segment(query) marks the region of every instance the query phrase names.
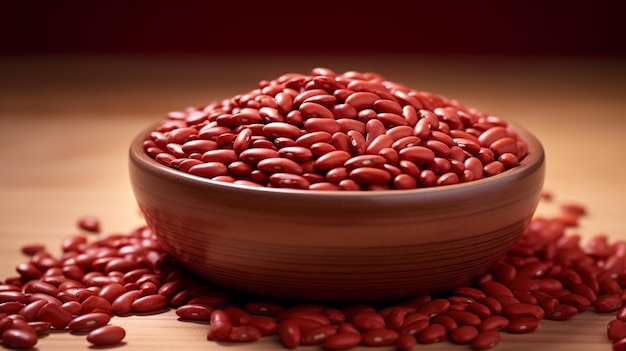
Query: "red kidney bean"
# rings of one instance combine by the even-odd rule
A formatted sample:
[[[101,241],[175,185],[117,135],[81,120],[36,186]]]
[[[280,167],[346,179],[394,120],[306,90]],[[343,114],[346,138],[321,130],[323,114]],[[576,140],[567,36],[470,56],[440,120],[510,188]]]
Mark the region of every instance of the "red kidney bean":
[[[100,232],[100,223],[99,219],[93,216],[84,216],[80,218],[79,217],[77,224],[78,228],[88,232],[96,233]]]
[[[152,312],[163,309],[168,306],[169,302],[167,298],[158,294],[153,295],[143,296],[133,301],[131,305],[132,310],[139,313]]]
[[[319,157],[315,162],[315,168],[322,170],[328,170],[343,166],[344,163],[351,158],[350,153],[342,150],[335,150],[337,151],[332,151]]]
[[[135,301],[142,295],[141,291],[137,290],[131,290],[124,293],[114,300],[112,304],[111,303],[112,308],[112,312],[118,315],[123,315],[128,313],[133,310],[132,306]]]
[[[225,340],[230,334],[232,326],[229,315],[225,312],[220,310],[214,310],[210,316],[210,324],[209,329],[207,335],[207,340]]]
[[[616,318],[626,322],[626,305],[624,306],[623,306],[618,310],[616,314]]]
[[[229,315],[229,318],[233,326],[247,325],[252,318],[250,314],[243,309],[236,306],[228,306],[221,309]]]
[[[488,147],[492,145],[496,141],[500,139],[508,136],[508,132],[505,127],[499,126],[495,126],[495,127],[488,129],[478,136],[478,139],[482,147]]]
[[[489,176],[493,176],[502,173],[505,169],[504,165],[500,162],[498,161],[494,161],[487,164],[483,167],[483,175]]]
[[[601,313],[614,312],[618,310],[622,307],[623,302],[619,295],[601,295],[593,302],[593,306],[596,311]]]
[[[79,332],[91,330],[107,325],[111,319],[110,315],[103,313],[88,313],[76,317],[71,320],[68,324],[69,329],[75,332]]]
[[[176,314],[180,317],[184,319],[203,321],[209,321],[212,310],[213,309],[209,306],[197,304],[188,304],[178,307],[176,310]]]
[[[300,342],[301,345],[314,345],[323,343],[326,338],[337,333],[337,326],[333,325],[321,325],[309,330],[302,334]]]
[[[415,146],[419,146],[421,142],[421,139],[415,136],[406,136],[396,140],[392,143],[391,148],[399,152],[406,148]]]
[[[439,324],[430,324],[420,332],[417,338],[420,343],[428,344],[433,343],[444,341],[447,333],[445,327]]]
[[[336,149],[332,144],[323,142],[319,142],[311,145],[310,148],[311,151],[314,156],[314,157],[318,157],[332,151],[335,151]]]
[[[344,162],[343,166],[350,171],[362,167],[367,167],[382,168],[386,161],[384,157],[377,155],[359,155],[349,159]]]
[[[48,322],[56,329],[64,329],[69,323],[72,319],[72,315],[68,312],[62,309],[60,306],[53,303],[48,303],[39,310],[37,316],[38,320]]]
[[[277,333],[278,327],[276,320],[270,317],[259,316],[255,316],[249,320],[248,325],[253,327],[257,329],[261,334],[263,336],[273,335]]]
[[[113,308],[111,303],[107,300],[105,298],[94,295],[86,298],[81,304],[81,313],[99,312],[103,312],[108,314],[112,313]]]
[[[445,315],[450,317],[460,325],[469,325],[477,327],[481,324],[481,320],[478,316],[473,313],[469,312],[465,310],[448,310]]]
[[[479,333],[477,328],[473,326],[465,325],[457,328],[449,332],[448,339],[454,343],[459,344],[466,344],[471,343],[473,339],[477,337]]]
[[[299,107],[300,112],[305,119],[312,118],[324,118],[333,119],[334,117],[332,111],[320,104],[313,102],[303,102]]]
[[[486,297],[478,301],[482,304],[488,307],[492,315],[496,315],[501,314],[502,310],[502,305],[499,300],[493,297]]]
[[[521,316],[515,317],[510,319],[508,324],[506,327],[506,331],[513,333],[528,333],[532,332],[538,328],[540,323],[540,320],[533,316]]]
[[[396,343],[399,337],[398,332],[388,329],[376,329],[374,330],[370,330],[363,333],[361,343],[367,346],[385,346],[392,345]]]
[[[513,297],[513,292],[507,287],[503,284],[495,281],[488,281],[481,285],[481,290],[485,292],[486,295],[491,297],[502,296],[508,296]]]
[[[387,171],[382,169],[371,167],[361,167],[353,170],[349,172],[350,179],[362,184],[377,184],[388,183],[392,180],[391,174]]]
[[[70,301],[63,303],[61,306],[62,309],[68,312],[73,315],[73,316],[78,315],[81,313],[81,304],[77,301]]]
[[[38,318],[38,314],[42,307],[49,303],[48,302],[47,300],[38,300],[24,306],[19,313],[19,314],[23,316],[26,321],[29,322],[36,321]]]
[[[289,159],[280,157],[274,158],[267,158],[260,161],[257,166],[262,171],[268,173],[286,173],[297,174],[299,175],[303,173],[302,167],[296,162]]]
[[[126,292],[125,286],[119,283],[112,283],[114,284],[109,284],[102,287],[102,288],[98,294],[100,297],[104,298],[111,303],[120,296],[124,293]]]
[[[423,164],[428,163],[433,161],[435,157],[435,153],[430,149],[426,147],[422,146],[412,146],[403,149],[399,151],[399,155],[402,160],[410,161],[416,164]]]
[[[36,321],[34,322],[28,322],[28,326],[31,327],[36,334],[38,336],[48,335],[51,328],[51,324],[48,322],[40,321]]]
[[[475,300],[479,300],[485,298],[486,296],[485,292],[476,288],[465,286],[461,286],[453,289],[452,288],[451,294],[454,296],[463,296],[471,298]]]
[[[283,306],[274,302],[264,301],[257,302],[253,301],[254,302],[249,302],[245,304],[244,308],[251,314],[269,316],[275,316],[284,310]]]
[[[552,308],[546,309],[545,314],[545,318],[553,320],[567,320],[575,316],[579,311],[573,306],[561,304],[557,304]]]
[[[34,263],[30,262],[25,262],[17,265],[16,268],[17,273],[21,276],[26,279],[39,279],[43,274],[36,266]],[[0,294],[0,302],[2,298]]]
[[[340,333],[348,333],[361,334],[356,328],[353,323],[345,322],[341,322],[337,327],[337,332]]]
[[[90,331],[87,335],[87,341],[96,346],[113,345],[118,344],[125,338],[126,334],[125,330],[121,327],[113,325],[107,325]]]
[[[583,312],[589,309],[592,303],[586,298],[580,295],[574,294],[569,293],[559,297],[559,303],[572,306],[576,308],[578,312]]]
[[[425,314],[432,318],[438,315],[443,314],[449,310],[450,306],[450,302],[445,299],[437,299],[426,302],[417,309],[417,312]]]
[[[486,350],[492,348],[496,346],[500,343],[501,337],[500,333],[494,330],[488,330],[481,333],[474,338],[471,343],[473,350]]]
[[[503,307],[502,315],[510,319],[518,316],[529,315],[535,316],[538,319],[542,319],[545,315],[545,311],[541,307],[534,305],[523,303],[514,303]]]
[[[347,134],[350,145],[351,152],[354,154],[361,155],[365,153],[367,146],[366,140],[363,134],[353,130],[351,130],[346,133]]]
[[[269,178],[270,183],[274,186],[278,188],[306,189],[308,189],[311,183],[305,178],[301,176],[293,174],[287,173],[273,173]]]
[[[36,332],[31,328],[9,328],[2,333],[1,337],[3,345],[13,348],[22,349],[30,349],[36,345],[38,340]]]
[[[373,93],[369,92],[355,92],[346,98],[345,103],[351,105],[357,110],[361,110],[366,109],[372,107],[375,101],[379,100],[379,96]]]
[[[621,320],[617,319],[610,321],[607,325],[607,337],[611,342],[616,342],[622,339],[626,338],[626,323]]]
[[[0,304],[0,314],[16,314],[20,312],[24,307],[25,306],[23,303],[11,301],[9,302],[5,302]],[[46,304],[47,302],[43,300],[39,300],[40,301],[44,301]]]
[[[253,326],[246,325],[244,326],[233,326],[226,340],[230,342],[254,342],[258,340],[261,336],[261,332]]]
[[[447,315],[439,315],[432,318],[431,322],[434,323],[443,325],[449,333],[450,332],[458,328],[458,324],[456,320],[453,318]]]
[[[357,119],[367,124],[368,122],[373,121],[377,119],[377,112],[370,108],[367,108],[362,110],[358,111],[357,115]]]
[[[283,114],[285,114],[292,110],[293,108],[294,97],[291,95],[287,93],[283,92],[278,92],[275,96],[276,107],[279,112]]]
[[[613,343],[612,346],[612,350],[615,351],[622,351],[626,350],[626,338],[624,338]]]
[[[391,308],[388,315],[385,318],[386,328],[394,330],[398,330],[402,326],[405,317],[408,312],[406,308],[397,306]]]
[[[467,305],[465,310],[474,314],[483,319],[490,317],[492,315],[492,311],[485,305],[481,303],[475,302],[474,303],[470,303]]]
[[[349,333],[337,333],[326,338],[323,343],[323,348],[326,350],[345,350],[353,348],[357,346],[361,343],[362,339],[361,334]]]
[[[383,112],[392,113],[400,115],[404,114],[403,113],[403,107],[397,102],[393,100],[383,99],[378,99],[372,103],[372,107],[378,112]]]
[[[321,313],[316,311],[300,310],[292,310],[284,317],[291,319],[295,318],[298,319],[308,319],[324,325],[330,324],[328,318]]]
[[[375,312],[360,312],[351,317],[350,319],[357,329],[364,331],[378,329],[382,329],[386,327],[385,319],[379,314]]]
[[[506,318],[502,316],[496,315],[494,315],[483,320],[478,328],[479,331],[494,330],[501,330],[505,328],[506,328],[509,323],[509,319]]]
[[[289,349],[293,349],[300,345],[301,339],[301,332],[299,327],[297,323],[293,320],[287,319],[279,324],[278,329],[280,339],[283,345]]]

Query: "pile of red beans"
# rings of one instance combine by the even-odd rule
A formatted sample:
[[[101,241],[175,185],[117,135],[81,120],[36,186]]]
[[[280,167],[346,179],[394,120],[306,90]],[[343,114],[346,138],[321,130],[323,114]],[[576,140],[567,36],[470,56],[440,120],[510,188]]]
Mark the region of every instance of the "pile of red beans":
[[[261,81],[257,88],[247,93],[207,105],[170,113],[149,135],[143,146],[146,153],[161,163],[191,174],[219,181],[256,186],[318,190],[369,190],[408,189],[456,184],[493,176],[518,165],[527,153],[527,145],[508,127],[505,121],[436,94],[415,90],[387,80],[378,74],[350,71],[339,75],[327,68],[314,68],[309,75],[290,73],[269,81]]]
[[[174,310],[180,319],[208,323],[206,339],[228,343],[253,342],[271,335],[287,348],[292,349],[302,345],[317,345],[326,350],[343,350],[360,346],[394,346],[401,351],[413,350],[415,345],[442,342],[469,345],[477,351],[492,348],[500,342],[501,333],[530,333],[539,328],[542,319],[567,320],[586,310],[616,314],[616,318],[608,324],[606,334],[615,351],[626,349],[626,240],[610,243],[605,236],[597,236],[583,245],[578,235],[565,232],[576,226],[586,210],[579,205],[566,204],[556,216],[534,218],[519,241],[491,270],[480,276],[470,286],[461,286],[439,294],[419,296],[404,301],[367,303],[362,302],[326,304],[302,301],[291,303],[230,292],[197,278],[171,258],[148,227],[141,227],[124,234],[87,235],[99,231],[99,222],[91,217],[80,220],[79,225],[86,233],[69,237],[61,243],[62,257],[55,257],[40,244],[24,246],[22,250],[30,259],[16,266],[17,276],[8,278],[0,286],[0,334],[4,348],[30,348],[36,345],[39,337],[53,330],[86,334],[87,341],[95,345],[119,345],[126,335],[123,328],[110,324],[113,316]]]

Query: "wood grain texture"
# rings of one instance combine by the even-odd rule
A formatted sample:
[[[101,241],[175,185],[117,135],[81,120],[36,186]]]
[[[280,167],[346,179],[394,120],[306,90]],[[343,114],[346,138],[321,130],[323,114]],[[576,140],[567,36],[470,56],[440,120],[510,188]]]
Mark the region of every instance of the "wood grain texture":
[[[167,111],[206,103],[252,89],[259,79],[274,77],[286,71],[306,72],[315,66],[327,66],[339,71],[352,69],[378,72],[412,87],[444,94],[523,126],[537,135],[544,145],[547,157],[546,189],[552,191],[558,200],[584,202],[590,211],[578,231],[586,238],[602,232],[614,239],[625,239],[626,155],[623,151],[623,135],[626,124],[626,61],[608,58],[523,59],[390,57],[377,56],[357,57],[343,56],[331,57],[310,55],[305,57],[126,57],[0,57],[0,228],[0,278],[15,276],[14,265],[26,259],[19,251],[22,245],[40,241],[58,253],[61,239],[76,232],[75,222],[80,215],[89,214],[101,217],[105,232],[126,232],[142,224],[129,183],[127,169],[127,151],[131,138],[147,125],[161,119]],[[173,310],[162,314],[113,318],[113,323],[126,327],[127,335],[122,350],[170,350],[174,348],[216,350],[281,350],[274,337],[252,345],[222,345],[205,341],[207,325],[177,321]],[[539,331],[528,335],[504,335],[498,350],[610,350],[605,334],[606,324],[613,316],[587,312],[567,322],[544,321]],[[38,350],[88,350],[89,346],[83,336],[64,333],[54,333],[38,341]],[[445,343],[419,347],[426,350],[468,349]],[[540,205],[539,213],[549,213],[551,208]]]

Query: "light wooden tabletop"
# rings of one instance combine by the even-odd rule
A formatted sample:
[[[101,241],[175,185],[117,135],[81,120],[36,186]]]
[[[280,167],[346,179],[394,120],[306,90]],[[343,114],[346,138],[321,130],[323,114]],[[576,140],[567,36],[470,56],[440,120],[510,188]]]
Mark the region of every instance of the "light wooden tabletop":
[[[260,79],[273,78],[284,72],[308,72],[312,67],[323,66],[338,70],[374,71],[414,88],[443,94],[525,127],[537,135],[546,149],[547,159],[546,189],[554,193],[557,200],[581,202],[588,206],[589,214],[578,231],[586,237],[603,232],[615,240],[626,240],[626,198],[624,137],[626,128],[626,61],[612,58],[471,58],[391,56],[249,56],[236,57],[62,57],[0,57],[0,279],[16,275],[14,267],[27,258],[19,252],[22,245],[42,242],[53,251],[58,249],[62,239],[76,232],[76,219],[84,214],[100,217],[105,232],[127,232],[143,223],[135,205],[127,174],[127,148],[132,137],[149,124],[163,118],[166,112],[223,98],[252,89]],[[207,350],[272,350],[281,348],[274,337],[253,344],[223,345],[205,341],[207,325],[179,322],[173,311],[151,316],[114,318],[113,323],[127,328],[124,350],[202,349]],[[567,322],[544,321],[539,331],[526,335],[505,334],[497,350],[611,350],[606,335],[606,324],[613,316],[586,312]],[[56,332],[38,341],[38,350],[79,350],[90,348],[84,337]],[[445,343],[417,347],[426,350],[461,350],[469,348]]]

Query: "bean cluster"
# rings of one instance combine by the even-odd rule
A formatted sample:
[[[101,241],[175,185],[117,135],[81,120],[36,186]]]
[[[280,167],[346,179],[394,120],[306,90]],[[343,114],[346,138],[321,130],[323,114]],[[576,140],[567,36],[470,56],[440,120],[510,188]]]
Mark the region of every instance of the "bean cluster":
[[[418,296],[399,303],[360,303],[322,304],[310,302],[291,303],[236,294],[199,279],[178,263],[166,252],[150,229],[141,226],[127,233],[87,235],[99,231],[99,221],[91,217],[80,218],[78,225],[85,234],[70,236],[61,243],[63,255],[57,259],[41,244],[26,245],[21,249],[30,259],[16,266],[17,276],[7,278],[0,286],[0,334],[3,346],[10,348],[30,348],[36,345],[39,337],[53,330],[87,334],[86,340],[95,345],[119,345],[126,333],[123,328],[110,324],[112,317],[147,312],[162,312],[173,308],[180,319],[209,324],[206,339],[223,342],[253,342],[270,335],[276,335],[285,347],[291,349],[303,345],[316,345],[327,350],[346,350],[360,345],[375,346],[394,346],[401,351],[412,350],[416,344],[426,344],[446,341],[480,350],[492,348],[500,342],[501,333],[530,333],[539,328],[543,319],[566,320],[588,310],[604,313],[616,313],[616,318],[607,325],[607,336],[615,351],[626,349],[626,240],[610,243],[605,236],[597,236],[583,246],[578,235],[567,233],[568,228],[576,227],[585,209],[577,204],[564,204],[558,216],[534,218],[519,241],[490,271],[476,278],[471,285],[458,287],[439,294]]]
[[[260,81],[258,89],[204,106],[169,113],[144,142],[144,151],[161,163],[191,174],[219,181],[256,186],[319,190],[364,190],[409,189],[455,184],[493,176],[518,165],[527,152],[527,145],[502,120],[439,95],[407,88],[399,83],[391,82],[376,73],[346,72],[340,75],[327,68],[314,68],[310,75],[289,73],[270,81]]]

